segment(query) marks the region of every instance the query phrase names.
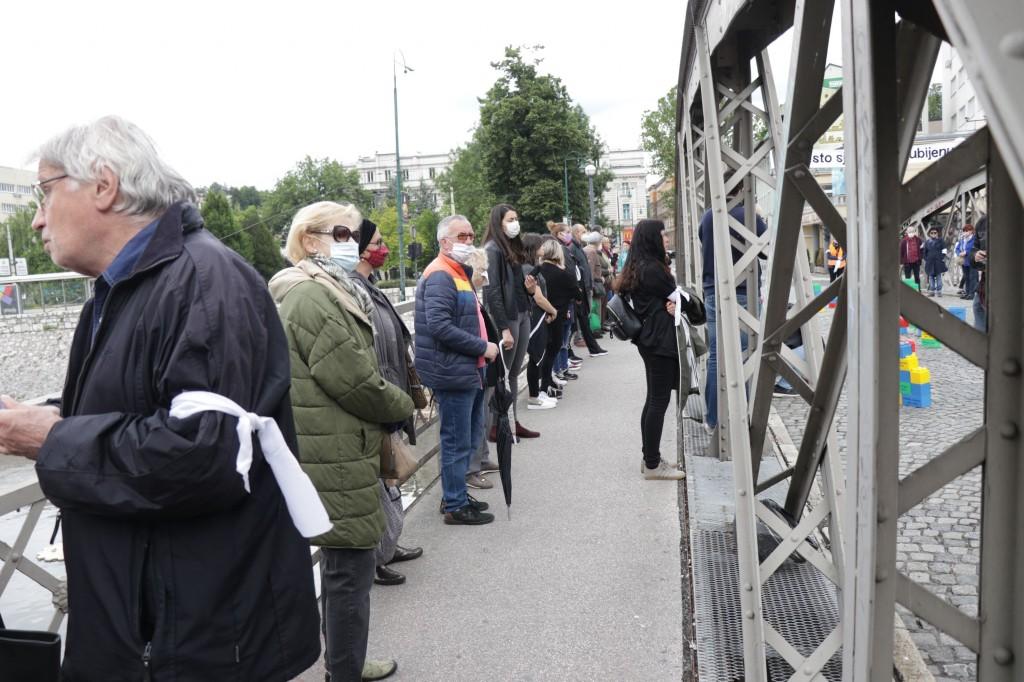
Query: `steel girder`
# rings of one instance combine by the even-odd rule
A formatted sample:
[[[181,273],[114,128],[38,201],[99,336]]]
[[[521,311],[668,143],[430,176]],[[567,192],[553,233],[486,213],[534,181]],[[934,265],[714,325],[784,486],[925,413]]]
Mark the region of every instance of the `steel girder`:
[[[984,128],[908,182],[902,180],[913,131],[904,121],[924,106],[920,83],[931,74],[936,37],[903,38],[919,30],[895,24],[893,2],[844,0],[844,43],[846,106],[858,106],[858,115],[845,121],[850,225],[854,227],[849,273],[850,309],[859,316],[859,324],[851,327],[850,354],[857,362],[851,377],[849,465],[851,530],[845,586],[844,678],[848,680],[891,680],[892,667],[892,615],[896,602],[978,653],[978,680],[1009,681],[1024,676],[1019,657],[1024,647],[1024,545],[1019,530],[1024,517],[1021,423],[1021,364],[1024,353],[1020,330],[1024,322],[1020,273],[1024,265],[1016,228],[1024,219],[1020,198],[1023,185],[1016,176],[1022,145],[1006,134],[1021,111],[1011,111],[990,89],[1007,74],[979,68],[1013,26],[1010,15],[1001,14],[1010,24],[981,30],[988,16],[999,16],[1007,2],[968,18],[956,3],[935,3],[953,45],[963,55],[979,97],[988,92],[986,107],[993,133]],[[900,283],[895,245],[901,224],[986,171],[989,198],[988,333],[983,333],[950,316],[941,306]],[[901,314],[986,372],[984,426],[900,481],[899,477],[898,318]],[[983,468],[980,615],[971,617],[896,570],[896,527],[898,516],[980,464]],[[1020,27],[1020,10],[1012,17]]]
[[[809,163],[811,144],[841,113],[833,100],[819,113],[816,91],[810,106],[787,111],[788,131],[782,130],[782,116],[766,51],[752,54],[758,73],[753,79],[742,41],[727,37],[719,40],[714,55],[703,24],[697,23],[694,32],[695,101],[680,100],[680,175],[685,177],[687,207],[684,212],[694,223],[682,232],[695,260],[701,255],[695,227],[706,210],[713,218],[717,313],[720,458],[732,458],[735,487],[736,525],[746,680],[765,680],[765,646],[770,646],[807,679],[822,679],[821,671],[841,645],[842,631],[838,626],[805,658],[763,616],[762,587],[795,551],[838,585],[842,580],[842,529],[836,496],[843,492],[837,453],[825,469],[823,498],[794,529],[755,497],[768,485],[757,483],[764,431],[755,447],[750,415],[763,417],[762,429],[766,428],[777,368],[813,398],[816,391],[834,408],[842,378],[819,386],[819,369],[826,358],[839,365],[828,376],[842,376],[845,325],[841,314],[829,341],[830,357],[818,342],[808,341],[805,361],[781,343],[786,336],[772,335],[770,358],[763,353],[768,334],[794,322],[785,314],[791,288],[796,292],[798,307],[795,316],[807,339],[820,339],[814,313],[831,299],[811,296],[809,266],[799,234],[806,184],[797,168],[792,179],[780,177],[779,169],[789,168],[787,140],[803,129],[807,142],[800,147],[803,168]],[[795,73],[805,92],[820,86],[832,9],[813,2],[797,2],[795,14],[805,37],[794,50]],[[765,235],[757,235],[755,185],[775,191],[776,218]],[[763,562],[759,562],[756,529],[760,520],[784,540]],[[775,313],[775,327],[765,327],[760,311],[760,270],[765,257],[771,288],[763,310]],[[832,556],[811,546],[807,539],[825,522],[832,524]],[[752,380],[765,382],[769,389],[760,407],[756,396],[752,408],[747,396]],[[766,122],[767,136],[754,141],[753,118]],[[809,470],[799,478],[813,483],[818,467],[809,468],[798,461],[798,471]],[[741,283],[747,285],[747,306],[740,306],[734,292]],[[729,210],[739,203],[748,208],[742,222],[730,216]],[[702,278],[696,262],[686,270],[696,283]],[[832,433],[830,416],[821,431],[823,441]],[[779,220],[779,196],[790,220]],[[748,337],[748,351],[741,351],[741,332]],[[790,93],[789,102],[803,102]],[[733,262],[734,248],[740,256]]]

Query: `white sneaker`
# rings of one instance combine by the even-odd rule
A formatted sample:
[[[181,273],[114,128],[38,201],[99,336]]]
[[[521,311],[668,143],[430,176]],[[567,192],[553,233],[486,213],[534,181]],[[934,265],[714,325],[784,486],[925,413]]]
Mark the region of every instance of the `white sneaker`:
[[[643,475],[646,480],[682,480],[685,476],[685,472],[680,470],[674,465],[662,460],[657,468],[653,469],[648,469],[644,467],[645,470]]]
[[[540,392],[537,398],[529,398],[527,408],[529,410],[542,410],[551,409],[557,406],[557,400],[553,398],[548,397],[544,392]]]

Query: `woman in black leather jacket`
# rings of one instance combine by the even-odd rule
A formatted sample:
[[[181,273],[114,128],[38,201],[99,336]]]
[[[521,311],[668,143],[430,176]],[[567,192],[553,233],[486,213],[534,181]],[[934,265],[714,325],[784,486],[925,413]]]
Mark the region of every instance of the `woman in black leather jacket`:
[[[675,328],[675,304],[670,299],[678,286],[670,271],[664,239],[664,224],[661,220],[640,220],[635,229],[628,262],[615,283],[616,294],[626,297],[643,323],[640,335],[632,342],[637,346],[645,367],[647,394],[641,418],[642,445],[644,461],[642,471],[645,479],[681,479],[684,473],[675,466],[661,459],[660,444],[665,416],[672,390],[678,388],[680,371]],[[696,296],[681,292],[682,311],[693,324],[702,324],[705,320],[704,305]]]

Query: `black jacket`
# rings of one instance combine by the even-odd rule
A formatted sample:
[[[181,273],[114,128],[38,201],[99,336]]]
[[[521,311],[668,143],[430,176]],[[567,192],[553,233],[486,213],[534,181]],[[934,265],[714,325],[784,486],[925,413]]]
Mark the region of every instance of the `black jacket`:
[[[641,350],[657,355],[669,357],[678,357],[674,318],[666,310],[667,297],[677,288],[677,283],[665,268],[652,261],[636,262],[636,279],[628,294],[631,304],[643,324],[639,336],[633,341]],[[684,303],[682,311],[692,324],[699,325],[706,322],[706,312],[702,301],[692,294],[690,300]]]
[[[526,292],[522,266],[511,264],[495,241],[489,241],[484,247],[488,256],[488,285],[482,289],[483,304],[498,331],[515,328],[519,313],[529,311],[530,298]]]
[[[287,340],[264,282],[249,265],[205,230],[196,208],[178,203],[166,212],[130,276],[112,287],[94,343],[90,343],[91,300],[85,306],[70,349],[69,368],[62,404],[63,420],[56,424],[39,453],[36,469],[43,492],[61,511],[70,606],[63,680],[127,681],[290,680],[314,663],[319,654],[319,623],[308,545],[292,524],[281,494],[255,439],[248,494],[235,467],[238,441],[235,418],[211,411],[182,421],[168,417],[172,397],[190,389],[218,392],[256,414],[275,418],[293,451],[297,451],[289,398],[290,376]]]

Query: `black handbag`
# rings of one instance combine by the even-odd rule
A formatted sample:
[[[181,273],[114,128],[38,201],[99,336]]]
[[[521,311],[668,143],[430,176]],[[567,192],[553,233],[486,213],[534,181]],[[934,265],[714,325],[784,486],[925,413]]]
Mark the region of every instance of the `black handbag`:
[[[0,677],[6,682],[59,682],[61,661],[61,639],[59,634],[42,631],[32,631],[4,629],[0,619]]]
[[[612,334],[617,338],[624,341],[634,341],[639,335],[642,328],[642,322],[632,307],[622,295],[616,295],[608,303],[606,309],[611,318],[610,323]]]

